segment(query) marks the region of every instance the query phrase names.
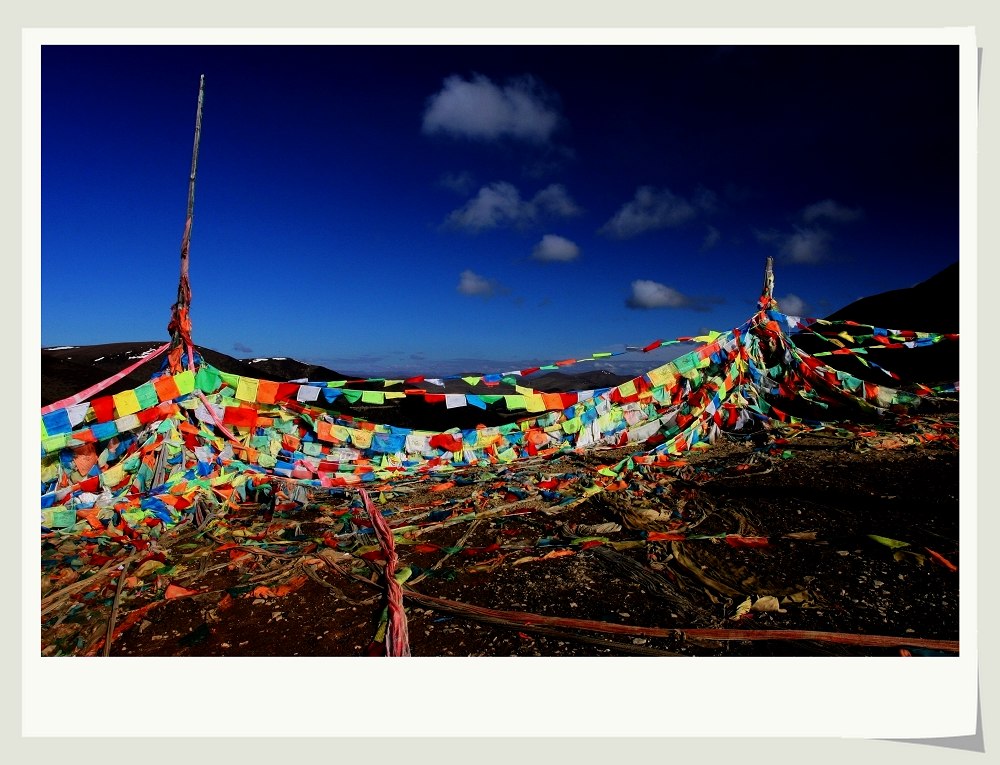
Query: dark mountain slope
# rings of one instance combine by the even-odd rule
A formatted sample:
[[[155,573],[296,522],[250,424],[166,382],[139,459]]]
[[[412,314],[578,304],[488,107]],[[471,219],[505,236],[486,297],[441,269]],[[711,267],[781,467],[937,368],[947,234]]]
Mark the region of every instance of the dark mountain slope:
[[[959,265],[957,261],[932,277],[912,287],[888,291],[860,299],[832,313],[827,318],[831,320],[848,319],[885,328],[940,333],[959,333]]]
[[[884,292],[858,300],[825,317],[832,321],[849,320],[886,329],[944,334],[959,333],[959,303],[960,299],[959,266],[956,262],[930,278],[911,287]],[[899,375],[903,381],[935,385],[959,381],[959,341],[942,341],[932,346],[902,349],[882,349],[870,350],[867,358]],[[848,356],[823,356],[827,364],[867,380],[883,384],[898,385],[882,372],[866,367]],[[807,335],[796,335],[795,343],[809,353],[834,349],[829,344]]]

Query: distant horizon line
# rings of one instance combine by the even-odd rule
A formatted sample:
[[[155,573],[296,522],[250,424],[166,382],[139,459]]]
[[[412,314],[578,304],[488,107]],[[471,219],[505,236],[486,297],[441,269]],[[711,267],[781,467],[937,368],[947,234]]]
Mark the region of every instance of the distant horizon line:
[[[418,376],[450,378],[496,374],[509,374],[529,377],[547,373],[554,373],[569,376],[579,373],[605,372],[614,375],[630,375],[670,361],[687,352],[699,343],[684,341],[645,352],[635,345],[626,351],[614,351],[615,357],[595,359],[584,359],[563,367],[553,368],[554,364],[550,359],[532,358],[516,360],[479,357],[461,357],[429,358],[422,361],[419,366],[403,366],[387,361],[381,363],[374,359],[364,367],[356,366],[357,360],[345,359],[347,365],[339,363],[337,359],[324,356],[271,356],[257,355],[237,356],[203,344],[195,343],[196,349],[210,351],[246,364],[259,363],[263,361],[282,361],[321,367],[345,378],[361,380],[369,379],[406,378]],[[42,346],[40,351],[51,351],[98,348],[106,346],[119,346],[121,353],[132,352],[146,345],[159,346],[165,341],[145,340],[50,346]],[[520,375],[521,371],[536,366],[540,368],[527,375]]]

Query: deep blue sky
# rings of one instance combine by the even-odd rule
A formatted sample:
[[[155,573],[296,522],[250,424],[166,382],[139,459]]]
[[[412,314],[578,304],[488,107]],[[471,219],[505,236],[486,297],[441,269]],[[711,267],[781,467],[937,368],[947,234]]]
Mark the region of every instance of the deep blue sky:
[[[958,47],[756,46],[411,46],[352,47],[43,46],[42,53],[42,346],[164,339],[176,288],[199,75],[207,77],[191,254],[193,337],[198,343],[238,357],[291,356],[354,374],[493,372],[737,325],[752,313],[767,255],[776,256],[776,296],[789,313],[823,316],[859,297],[920,282],[958,259]]]

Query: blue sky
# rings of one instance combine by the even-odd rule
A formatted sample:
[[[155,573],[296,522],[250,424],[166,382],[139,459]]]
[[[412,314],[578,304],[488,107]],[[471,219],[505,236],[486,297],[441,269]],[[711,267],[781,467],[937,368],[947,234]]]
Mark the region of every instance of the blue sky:
[[[197,343],[239,357],[290,356],[353,374],[433,374],[510,369],[738,325],[752,313],[767,255],[776,257],[776,296],[787,312],[821,317],[864,295],[915,284],[958,259],[959,185],[958,48],[942,46],[408,46],[44,46],[42,50],[41,333],[43,346],[164,339],[176,288],[199,76],[205,74],[206,92],[191,251],[193,337]]]

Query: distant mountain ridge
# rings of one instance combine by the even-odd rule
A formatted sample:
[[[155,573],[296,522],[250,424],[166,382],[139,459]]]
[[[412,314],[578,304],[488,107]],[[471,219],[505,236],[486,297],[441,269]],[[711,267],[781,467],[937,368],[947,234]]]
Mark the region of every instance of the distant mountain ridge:
[[[160,346],[165,341],[145,341],[101,344],[85,346],[55,346],[41,349],[42,406],[75,394],[123,370]],[[306,380],[317,381],[357,379],[324,366],[300,361],[290,357],[252,358],[241,359],[201,346],[195,348],[212,366],[228,373],[276,381]],[[546,392],[608,388],[620,384],[631,377],[602,370],[592,370],[576,374],[556,371],[541,372],[524,378],[518,382]],[[514,393],[513,385],[488,386],[481,382],[473,387],[461,379],[447,379],[443,387],[426,382],[417,386],[432,392],[456,393],[463,392],[494,394]],[[165,360],[160,356],[140,366],[100,394],[107,395],[137,387],[147,381]],[[357,388],[385,388],[382,382],[360,383],[351,386]]]
[[[55,346],[41,349],[42,406],[72,395],[114,375],[150,353],[166,341],[125,342],[82,346]],[[343,379],[343,374],[323,366],[302,362],[291,358],[239,359],[205,347],[195,345],[196,350],[209,363],[224,372],[279,381],[302,379],[324,380]],[[160,356],[138,367],[131,373],[101,393],[107,395],[136,387],[149,380],[153,373],[163,364],[164,358]]]

